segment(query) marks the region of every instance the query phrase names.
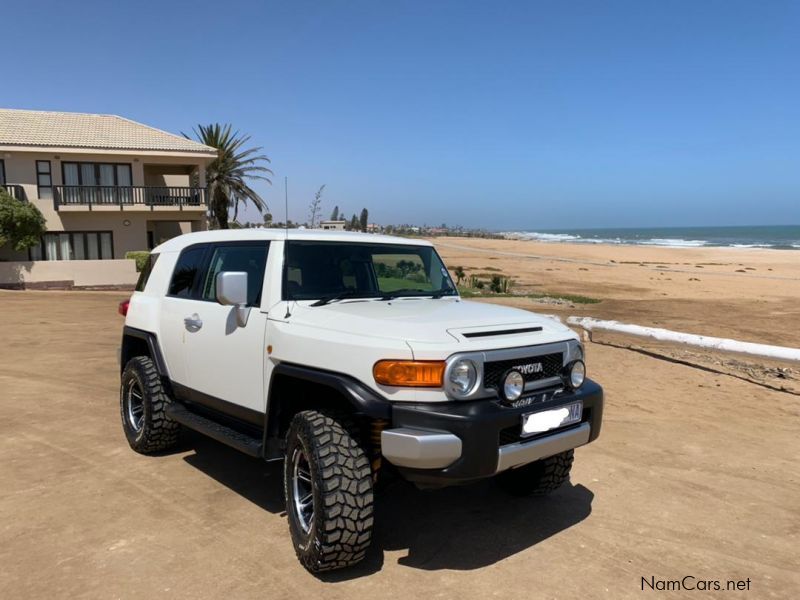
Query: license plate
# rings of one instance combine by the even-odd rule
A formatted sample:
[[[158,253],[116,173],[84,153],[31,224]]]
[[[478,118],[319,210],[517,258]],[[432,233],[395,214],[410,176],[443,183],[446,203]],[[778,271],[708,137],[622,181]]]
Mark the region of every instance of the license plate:
[[[522,435],[531,435],[544,432],[573,424],[579,422],[582,417],[582,402],[578,401],[561,407],[533,413],[522,415]]]

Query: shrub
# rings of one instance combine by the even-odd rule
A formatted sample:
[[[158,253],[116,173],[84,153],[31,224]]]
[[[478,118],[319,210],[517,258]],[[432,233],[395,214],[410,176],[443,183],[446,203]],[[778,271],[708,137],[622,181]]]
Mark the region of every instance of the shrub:
[[[144,268],[147,262],[150,252],[148,251],[130,251],[125,254],[125,259],[131,259],[135,260],[136,264],[136,271],[141,272]]]
[[[46,231],[46,221],[42,214],[37,207],[29,203],[18,200],[14,198],[4,190],[0,188],[0,246],[11,245],[15,251],[23,251],[39,244],[42,236]]]
[[[508,277],[497,275],[493,275],[491,281],[490,286],[490,290],[495,293],[509,294],[508,293],[513,283],[511,279]]]

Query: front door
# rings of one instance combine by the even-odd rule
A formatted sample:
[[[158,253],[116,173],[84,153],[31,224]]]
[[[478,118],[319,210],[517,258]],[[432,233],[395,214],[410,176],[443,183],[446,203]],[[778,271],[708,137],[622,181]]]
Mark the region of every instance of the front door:
[[[220,410],[241,414],[236,408],[241,407],[260,413],[265,413],[266,401],[264,375],[266,356],[266,333],[267,315],[260,308],[269,243],[265,241],[252,242],[228,242],[212,244],[206,254],[204,272],[198,283],[194,300],[185,303],[183,319],[185,350],[186,385],[198,394],[193,399]],[[216,275],[223,271],[247,272],[248,276],[248,304],[250,311],[247,323],[243,328],[237,325],[234,307],[221,305],[216,300]]]

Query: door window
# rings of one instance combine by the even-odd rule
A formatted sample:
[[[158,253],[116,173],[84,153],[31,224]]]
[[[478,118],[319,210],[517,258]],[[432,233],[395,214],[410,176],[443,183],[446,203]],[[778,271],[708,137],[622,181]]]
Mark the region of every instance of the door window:
[[[181,254],[175,267],[170,284],[168,295],[179,298],[192,298],[195,287],[205,254],[207,246],[195,246],[184,250]]]
[[[64,185],[64,203],[103,203],[108,204],[120,202],[130,203],[131,197],[130,185],[132,181],[130,164],[97,163],[85,162],[62,162]]]
[[[248,306],[256,306],[260,304],[261,294],[268,251],[268,243],[259,243],[218,245],[214,248],[204,280],[202,296],[203,300],[216,302],[216,277],[218,273],[225,271],[245,272],[248,276]]]

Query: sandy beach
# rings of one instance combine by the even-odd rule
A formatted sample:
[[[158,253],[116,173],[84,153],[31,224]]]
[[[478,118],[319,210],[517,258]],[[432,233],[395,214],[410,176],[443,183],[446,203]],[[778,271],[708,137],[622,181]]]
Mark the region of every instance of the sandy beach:
[[[606,397],[602,435],[594,444],[577,450],[571,481],[550,498],[511,498],[490,482],[424,492],[398,481],[377,494],[378,524],[368,559],[355,569],[316,578],[307,573],[292,555],[281,489],[280,464],[263,463],[189,431],[178,451],[153,458],[131,452],[119,425],[117,351],[122,320],[115,310],[125,292],[0,292],[0,421],[3,425],[0,441],[0,514],[6,517],[0,533],[0,588],[14,598],[295,598],[375,599],[401,589],[414,598],[641,598],[643,578],[674,579],[686,576],[750,582],[742,597],[795,599],[800,582],[797,571],[798,469],[800,397],[730,376],[594,342],[586,345],[589,374],[604,386]],[[797,322],[789,297],[797,282],[737,274],[699,276],[720,298],[649,267],[603,265],[602,253],[619,262],[637,256],[631,249],[577,248],[480,241],[440,240],[478,252],[438,244],[448,258],[477,268],[495,264],[520,273],[543,289],[604,297],[600,304],[538,307],[544,311],[614,316],[639,322],[656,321],[717,333],[721,321],[729,333],[769,341],[772,335],[790,342],[797,333],[783,310]],[[780,253],[746,255],[735,262],[783,275],[792,273]],[[680,262],[723,262],[718,255],[648,251],[647,257],[681,256]],[[768,325],[766,330],[743,329],[733,311]],[[500,255],[498,251],[550,255],[542,260]],[[737,597],[723,591],[699,593],[705,598]],[[555,262],[557,253],[578,262]]]
[[[467,274],[504,275],[515,279],[514,292],[521,293],[576,294],[600,300],[597,304],[543,304],[527,298],[503,298],[496,301],[556,314],[578,314],[705,335],[725,337],[760,343],[800,347],[800,251],[745,248],[681,248],[535,242],[531,241],[441,237],[432,239],[449,268],[462,265]]]

